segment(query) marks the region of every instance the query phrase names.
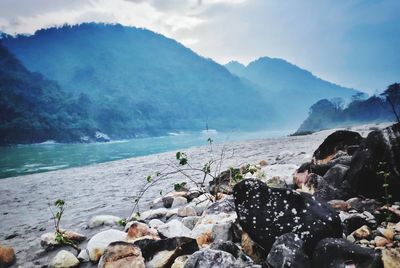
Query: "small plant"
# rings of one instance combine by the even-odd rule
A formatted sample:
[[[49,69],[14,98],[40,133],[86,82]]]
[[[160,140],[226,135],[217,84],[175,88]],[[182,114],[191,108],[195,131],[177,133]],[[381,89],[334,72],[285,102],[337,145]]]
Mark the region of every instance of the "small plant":
[[[65,201],[61,199],[58,199],[53,203],[57,210],[55,214],[49,204],[49,208],[52,214],[54,223],[55,231],[55,236],[56,234],[55,240],[61,245],[65,245],[70,246],[77,250],[79,252],[82,250],[70,239],[66,236],[64,231],[60,229],[60,223],[65,210]]]
[[[390,200],[393,196],[390,194],[388,189],[389,187],[388,177],[390,176],[390,172],[387,171],[387,163],[385,162],[379,162],[378,165],[378,171],[375,173],[382,178],[383,182],[382,186],[384,191],[384,196],[382,197],[385,201],[385,218],[386,222],[390,222],[392,219],[392,215],[389,211],[390,204]]]

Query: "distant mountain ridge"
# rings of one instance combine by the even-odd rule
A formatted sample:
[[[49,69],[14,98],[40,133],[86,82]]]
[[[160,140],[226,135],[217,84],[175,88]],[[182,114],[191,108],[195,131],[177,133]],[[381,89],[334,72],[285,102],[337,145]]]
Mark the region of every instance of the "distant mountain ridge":
[[[297,122],[304,119],[308,113],[308,108],[317,101],[323,98],[335,98],[340,97],[349,100],[351,96],[359,92],[354,89],[344,87],[328,82],[317,77],[310,72],[301,68],[282,59],[265,57],[262,57],[252,62],[246,66],[236,61],[232,61],[225,65],[230,72],[257,85],[259,90],[265,97],[274,99],[276,104],[275,108],[282,114],[284,120],[293,120]],[[290,106],[291,114],[285,114],[285,110]]]
[[[86,94],[92,104],[89,111],[91,116],[100,130],[115,138],[128,138],[143,135],[159,135],[170,131],[204,129],[207,122],[212,128],[226,129],[259,127],[268,128],[268,119],[273,113],[273,109],[261,98],[260,93],[233,75],[222,66],[209,59],[203,58],[174,40],[144,29],[116,25],[85,23],[85,24],[40,30],[30,36],[4,37],[2,42],[29,69],[58,82],[63,90],[75,95]]]

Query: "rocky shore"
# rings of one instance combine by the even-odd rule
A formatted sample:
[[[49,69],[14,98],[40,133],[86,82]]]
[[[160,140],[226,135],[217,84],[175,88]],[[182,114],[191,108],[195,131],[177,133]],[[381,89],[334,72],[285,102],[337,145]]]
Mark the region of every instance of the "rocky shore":
[[[0,180],[0,267],[128,267],[386,267],[400,267],[400,186],[400,125],[362,125],[345,131],[329,130],[303,136],[259,140],[187,149],[184,154],[190,165],[186,173],[172,172],[157,182],[157,177],[178,160],[181,165],[173,167],[187,166],[174,152],[124,160],[84,167]],[[63,242],[56,235],[49,207],[57,199],[66,200],[65,210],[60,223]],[[208,171],[203,167],[210,158],[222,160],[216,169]],[[138,191],[153,183],[136,202],[139,207],[133,210]],[[201,184],[203,172],[216,174]],[[81,251],[66,245],[65,241],[78,245]],[[187,183],[177,185],[181,180]]]

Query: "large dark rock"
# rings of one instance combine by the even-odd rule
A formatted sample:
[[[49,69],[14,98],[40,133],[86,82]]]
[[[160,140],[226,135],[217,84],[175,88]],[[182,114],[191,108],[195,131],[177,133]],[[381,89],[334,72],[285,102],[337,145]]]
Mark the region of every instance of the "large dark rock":
[[[383,267],[382,262],[378,253],[374,252],[374,249],[364,248],[356,245],[345,239],[326,238],[320,241],[317,245],[314,251],[312,258],[312,267],[325,268],[341,268],[345,267],[370,268],[379,268]]]
[[[327,203],[315,201],[315,198],[308,194],[302,193],[287,189],[269,188],[266,184],[261,181],[252,179],[246,179],[235,185],[233,193],[239,222],[243,229],[251,238],[268,252],[276,238],[286,233],[295,233],[305,242],[305,246],[309,251],[320,240],[327,237],[341,237],[343,232],[341,222],[336,212]]]
[[[388,190],[393,197],[393,201],[400,201],[400,122],[384,129],[371,132],[360,146],[353,156],[350,168],[347,173],[345,179],[348,182],[350,190],[357,194],[381,200],[384,195],[384,182],[383,175],[376,174],[380,171],[390,174],[387,178]]]
[[[185,268],[201,268],[205,267],[212,268],[234,268],[240,266],[236,262],[236,260],[233,255],[225,251],[209,249],[205,249],[196,252],[189,257],[184,267]]]
[[[183,255],[190,254],[198,250],[198,246],[196,240],[191,238],[185,237],[174,237],[160,240],[144,239],[134,242],[134,244],[140,248],[143,256],[147,263],[152,261],[158,253],[162,252],[165,256],[162,265],[164,267],[170,267],[174,261],[176,257]],[[170,254],[165,254],[166,252],[170,252]]]
[[[314,186],[315,190],[314,195],[319,199],[327,201],[335,199],[344,199],[348,197],[349,193],[345,192],[342,188],[344,178],[349,167],[341,164],[337,164],[328,170],[328,171],[323,177],[323,178],[318,180],[318,185]]]
[[[328,162],[335,156],[338,151],[343,151],[350,155],[354,152],[354,146],[359,146],[363,139],[359,133],[351,131],[343,130],[339,130],[329,135],[313,154],[313,159],[314,163],[319,164],[323,164]]]
[[[310,268],[310,261],[308,256],[304,253],[303,246],[304,242],[295,234],[291,233],[287,233],[277,238],[270,251],[267,258],[268,267],[277,268],[295,267],[300,268]]]

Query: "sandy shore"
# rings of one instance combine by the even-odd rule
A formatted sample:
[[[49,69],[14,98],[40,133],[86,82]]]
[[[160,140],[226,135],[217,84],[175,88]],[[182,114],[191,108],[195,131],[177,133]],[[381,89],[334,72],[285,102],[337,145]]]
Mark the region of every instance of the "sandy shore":
[[[40,235],[54,230],[48,204],[59,198],[64,199],[68,205],[62,223],[62,228],[71,229],[90,236],[90,230],[85,228],[88,221],[93,215],[108,214],[124,217],[129,216],[133,202],[133,197],[138,189],[145,183],[147,176],[153,174],[157,171],[163,169],[164,165],[175,158],[175,151],[160,154],[121,160],[88,166],[10,178],[0,180],[0,244],[14,247],[18,261],[18,265],[33,261],[39,256],[40,248]],[[290,164],[296,166],[309,160],[313,152],[318,146],[333,130],[327,130],[304,136],[274,138],[239,142],[222,145],[213,146],[213,152],[214,156],[218,155],[222,148],[229,154],[234,150],[234,156],[223,161],[223,168],[249,163],[254,164],[264,159],[271,165],[276,165],[276,175],[280,175],[285,167]],[[211,153],[207,147],[197,147],[184,150],[194,165],[199,167],[209,159]],[[143,208],[148,207],[148,202],[159,196],[159,189],[172,189],[172,183],[179,178],[171,178],[145,195],[143,199]],[[364,137],[374,127],[383,127],[389,124],[354,126],[352,130],[359,131]],[[6,240],[11,234],[16,236]]]

